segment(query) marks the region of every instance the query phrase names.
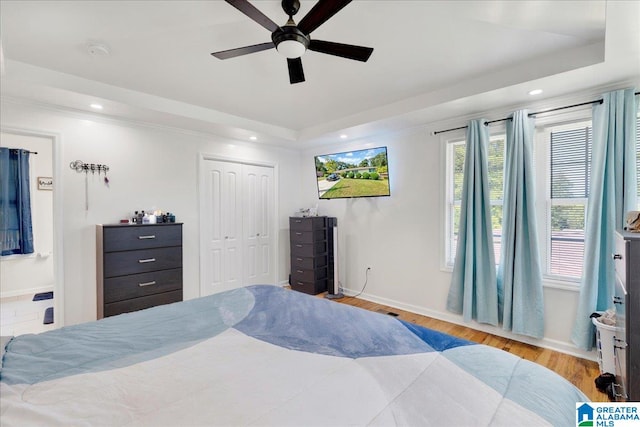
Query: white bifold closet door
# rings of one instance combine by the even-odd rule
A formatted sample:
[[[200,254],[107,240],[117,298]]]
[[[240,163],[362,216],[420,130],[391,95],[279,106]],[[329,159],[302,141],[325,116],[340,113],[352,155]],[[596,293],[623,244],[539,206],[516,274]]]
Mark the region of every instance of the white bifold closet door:
[[[203,241],[201,261],[201,296],[207,295],[251,284],[264,283],[274,283],[275,278],[274,269],[274,195],[273,168],[262,166],[212,160],[205,160],[202,181],[201,204],[201,228]]]

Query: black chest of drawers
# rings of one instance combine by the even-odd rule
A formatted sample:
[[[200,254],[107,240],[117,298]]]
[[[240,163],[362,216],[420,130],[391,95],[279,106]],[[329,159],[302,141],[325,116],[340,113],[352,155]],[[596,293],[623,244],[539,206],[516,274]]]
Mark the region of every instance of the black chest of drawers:
[[[290,243],[291,267],[290,286],[294,290],[310,294],[318,294],[326,291],[329,281],[333,281],[331,252],[329,234],[328,217],[321,216],[317,217],[290,217]]]
[[[97,319],[183,300],[182,263],[182,224],[178,223],[150,225],[97,225],[96,235],[97,247]]]
[[[613,300],[616,311],[616,325],[621,332],[614,337],[614,350],[616,369],[615,398],[620,401],[640,401],[640,235],[636,233],[624,232],[618,232],[616,236],[615,251],[613,255],[616,273],[615,295]]]

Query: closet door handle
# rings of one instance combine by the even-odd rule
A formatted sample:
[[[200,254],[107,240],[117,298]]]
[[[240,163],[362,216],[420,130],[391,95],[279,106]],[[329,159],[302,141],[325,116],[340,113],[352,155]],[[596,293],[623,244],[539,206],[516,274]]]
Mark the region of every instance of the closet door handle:
[[[140,240],[150,239],[154,239],[157,237],[154,235],[147,235],[143,236],[138,236],[139,241]]]
[[[137,261],[141,264],[146,263],[154,262],[157,260],[154,258],[151,258],[147,259],[141,259]]]
[[[151,281],[149,282],[139,283],[138,286],[141,287],[149,286],[157,284],[156,283],[156,281]]]

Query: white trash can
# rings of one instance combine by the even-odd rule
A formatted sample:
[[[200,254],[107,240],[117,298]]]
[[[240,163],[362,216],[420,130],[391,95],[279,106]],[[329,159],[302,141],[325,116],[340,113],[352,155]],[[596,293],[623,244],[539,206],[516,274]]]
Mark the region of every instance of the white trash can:
[[[597,355],[600,372],[602,374],[607,373],[616,374],[615,364],[614,349],[615,342],[614,338],[616,334],[621,332],[621,329],[614,326],[605,324],[599,321],[599,318],[595,317],[591,319],[596,328],[596,345]]]

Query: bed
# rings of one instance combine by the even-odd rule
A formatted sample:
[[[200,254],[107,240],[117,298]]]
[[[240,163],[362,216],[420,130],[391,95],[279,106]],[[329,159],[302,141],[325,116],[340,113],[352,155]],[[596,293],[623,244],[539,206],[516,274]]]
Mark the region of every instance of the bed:
[[[7,344],[0,373],[0,417],[3,426],[102,425],[194,426],[223,425],[293,425],[297,426],[362,425],[460,426],[497,425],[575,425],[575,403],[588,400],[576,387],[548,369],[495,348],[477,344],[398,320],[392,316],[368,311],[270,285],[256,285],[195,299],[63,328],[36,335],[17,336]]]

